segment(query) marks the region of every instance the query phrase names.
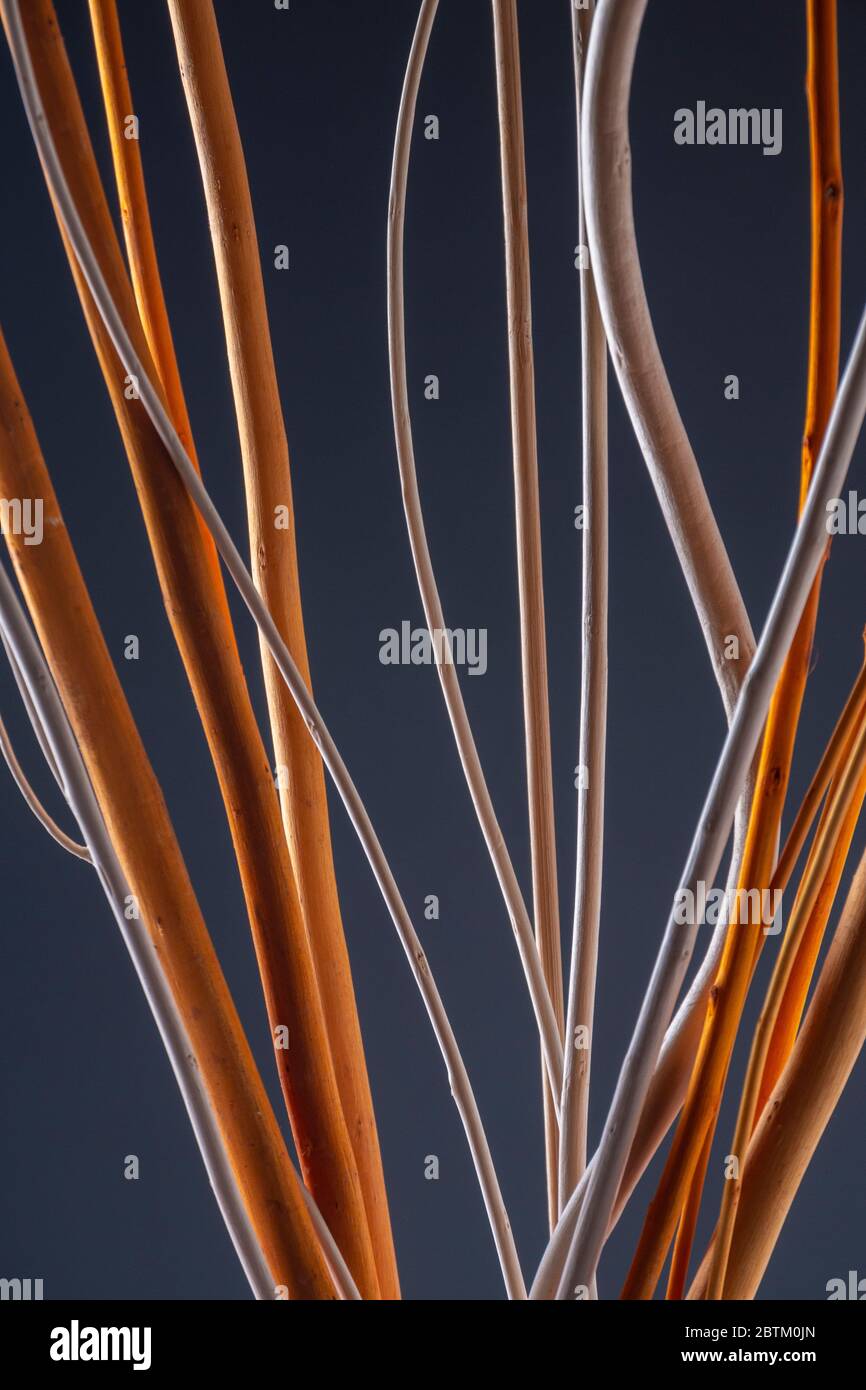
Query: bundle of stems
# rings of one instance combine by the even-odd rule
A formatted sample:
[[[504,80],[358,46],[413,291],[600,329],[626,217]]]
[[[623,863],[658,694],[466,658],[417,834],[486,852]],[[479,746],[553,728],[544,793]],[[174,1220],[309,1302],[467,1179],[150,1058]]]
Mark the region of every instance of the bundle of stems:
[[[126,254],[120,248],[52,0],[0,0],[16,76],[78,296],[130,466],[166,611],[213,762],[246,905],[280,1085],[301,1171],[295,1169],[207,931],[159,785],[114,670],[5,341],[0,334],[0,491],[44,502],[44,541],[32,548],[10,527],[5,539],[21,593],[0,569],[0,633],[14,682],[76,833],[63,829],[35,792],[1,721],[0,748],[25,802],[54,842],[96,871],[165,1045],[227,1230],[257,1299],[398,1299],[400,1286],[374,1109],[332,854],[325,778],[330,775],[374,874],[437,1039],[471,1154],[508,1297],[524,1300],[527,1286],[472,1085],[428,961],[365,806],[313,696],[299,575],[290,464],[247,172],[212,0],[166,0],[206,202],[245,487],[250,567],[212,501],[195,445],[161,280],[140,145],[124,129],[134,109],[116,0],[88,0]],[[501,178],[531,914],[496,816],[450,651],[436,665],[460,763],[518,947],[540,1046],[549,1241],[530,1289],[530,1298],[595,1298],[601,1249],[680,1108],[682,1113],[622,1296],[651,1297],[673,1244],[667,1297],[686,1297],[690,1258],[722,1095],[767,923],[744,929],[734,914],[714,933],[690,989],[676,1007],[700,924],[669,920],[596,1152],[588,1153],[588,1114],[601,922],[607,710],[607,351],[701,624],[729,727],[679,887],[713,882],[733,828],[729,884],[741,894],[785,891],[817,820],[749,1053],[733,1145],[739,1172],[724,1186],[718,1225],[688,1297],[754,1297],[801,1179],[866,1037],[866,858],[859,867],[811,1001],[809,991],[866,792],[866,664],[861,668],[779,855],[777,851],[827,561],[825,506],[842,486],[866,410],[866,316],[839,387],[842,183],[835,0],[806,0],[812,249],[808,386],[797,526],[765,627],[757,643],[657,346],[638,256],[629,176],[628,111],[632,71],[647,0],[602,0],[569,9],[576,120],[576,206],[580,275],[583,576],[576,872],[567,994],[563,982],[536,425],[528,198],[517,0],[491,0]],[[416,576],[431,637],[448,632],[427,542],[409,410],[404,283],[404,223],[415,111],[439,0],[421,0],[397,118],[387,222],[388,347],[397,464]],[[259,631],[271,754],[255,719],[223,580],[224,566]]]

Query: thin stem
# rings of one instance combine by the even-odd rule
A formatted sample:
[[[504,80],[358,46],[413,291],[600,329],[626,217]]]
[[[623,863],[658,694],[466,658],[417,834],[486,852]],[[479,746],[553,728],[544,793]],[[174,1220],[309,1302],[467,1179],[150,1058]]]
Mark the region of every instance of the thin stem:
[[[667,1301],[680,1300],[684,1298],[693,1241],[699,1215],[703,1183],[712,1150],[712,1135],[707,1133],[696,1170],[696,1180],[690,1188],[681,1213],[672,1255],[667,1291],[665,1296]]]
[[[524,721],[535,933],[560,1039],[564,1025],[562,948],[560,935],[540,519],[526,175],[516,0],[492,0],[503,201],[511,422],[514,477]],[[558,1214],[558,1117],[562,1083],[544,1086],[549,1221],[552,1229]]]
[[[27,806],[46,831],[61,847],[74,856],[86,862],[90,862],[90,853],[86,845],[82,845],[71,838],[58,826],[37,796],[17,758],[12,743],[2,719],[0,719],[0,750],[12,776]]]
[[[124,369],[139,380],[141,400],[180,477],[207,524],[225,564],[297,704],[310,735],[319,750],[350,817],[401,940],[448,1069],[452,1090],[469,1142],[509,1294],[520,1299],[525,1293],[512,1233],[469,1079],[428,963],[386,859],[362,801],[324,721],[204,484],[190,461],[115,305],[70,193],[43,110],[20,18],[18,0],[4,0],[15,67],[28,118],[65,231]]]
[[[397,456],[408,532],[417,579],[430,635],[447,629],[426,535],[413,448],[406,365],[404,286],[404,232],[406,193],[413,123],[420,80],[438,0],[425,0],[421,7],[408,62],[397,123],[390,190],[387,247],[388,277],[388,328],[391,394]],[[552,1085],[560,1088],[562,1079],[562,1043],[531,924],[516,875],[494,810],[454,666],[448,659],[437,662],[437,670],[463,771],[513,928]]]
[[[169,413],[194,465],[199,466],[162,286],[145,185],[140,139],[126,139],[126,123],[135,110],[129,81],[116,0],[89,0],[90,16],[105,111],[130,277],[146,341],[163,389]],[[211,601],[219,605],[228,640],[237,651],[216,549],[199,518],[203,546],[213,578]]]
[[[0,632],[0,638],[17,688],[33,731],[46,762],[60,790],[65,795],[65,789],[59,770],[56,765],[48,740],[30,696],[28,687],[19,668],[14,653]]]
[[[647,0],[599,0],[593,23],[593,36],[587,66],[582,135],[584,187],[590,258],[613,366],[699,618],[729,720],[755,647],[749,620],[661,359],[643,283],[635,233],[631,188],[628,107],[634,58]],[[736,638],[737,657],[729,660],[725,649],[734,650],[730,638]]]
[[[607,349],[592,268],[587,264],[580,273],[583,490],[582,577],[582,637],[576,878],[561,1114],[559,1166],[559,1215],[586,1167],[588,1113],[602,883],[608,667],[607,644],[608,601],[607,356]],[[572,30],[578,162],[579,243],[582,248],[586,242],[581,145],[581,106],[595,0],[579,11],[570,3]]]

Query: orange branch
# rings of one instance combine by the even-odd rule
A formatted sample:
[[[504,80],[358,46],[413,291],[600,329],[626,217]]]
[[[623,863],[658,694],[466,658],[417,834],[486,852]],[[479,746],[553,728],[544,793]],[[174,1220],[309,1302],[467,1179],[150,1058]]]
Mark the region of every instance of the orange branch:
[[[151,223],[138,138],[125,138],[125,122],[135,111],[126,68],[116,0],[89,0],[92,28],[108,128],[131,280],[144,334],[164,391],[170,417],[193,464],[199,467],[161,282]],[[229,610],[216,549],[204,522],[199,518],[202,541],[214,574],[214,598],[220,603],[226,623],[230,626]]]
[[[724,1291],[726,1300],[753,1299],[800,1183],[866,1039],[866,856],[862,857],[800,1033],[783,1072],[763,1112],[747,1151],[739,1212],[733,1240]],[[691,1300],[705,1297],[712,1245],[688,1294]]]
[[[141,916],[170,977],[172,991],[195,1050],[234,1172],[276,1282],[287,1285],[292,1298],[330,1299],[334,1294],[295,1174],[204,923],[159,787],[121,688],[73,550],[4,339],[0,333],[0,487],[5,495],[42,498],[45,523],[42,544],[33,547],[10,530],[7,541],[17,575],[121,864],[140,907]]]
[[[274,365],[250,191],[217,25],[210,0],[170,0],[169,6],[184,87],[200,161],[214,249],[243,462],[253,576],[309,688],[310,677],[300,593],[288,449]],[[283,773],[280,796],[283,819],[323,1003],[340,1095],[354,1149],[383,1297],[399,1298],[399,1287],[376,1126],[333,865],[325,784],[321,758],[269,654],[263,652],[263,666],[276,760]]]
[[[126,377],[70,247],[65,247],[131,466],[168,614],[203,724],[223,796],[241,876],[271,1028],[288,1027],[290,1046],[275,1048],[277,1068],[305,1178],[365,1298],[377,1296],[378,1286],[357,1169],[337,1089],[319,993],[267,758],[256,723],[215,572],[204,548],[198,515],[139,400],[126,398]],[[152,363],[107,206],[74,81],[50,0],[31,0],[23,16],[37,81],[65,176],[110,291],[141,360],[150,375]]]

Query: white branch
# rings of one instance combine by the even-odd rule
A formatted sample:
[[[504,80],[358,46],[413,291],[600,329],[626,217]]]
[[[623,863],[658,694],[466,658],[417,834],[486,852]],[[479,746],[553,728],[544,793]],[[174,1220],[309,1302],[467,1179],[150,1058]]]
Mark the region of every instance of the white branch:
[[[404,230],[406,191],[414,115],[422,70],[438,0],[423,0],[407,66],[396,129],[389,206],[387,249],[388,277],[388,338],[392,402],[396,447],[407,526],[417,580],[431,637],[447,629],[427,541],[414,455],[406,369],[404,286]],[[465,778],[512,924],[543,1048],[548,1074],[558,1096],[562,1081],[562,1046],[531,923],[491,799],[471,729],[455,667],[448,660],[437,661],[437,671]]]
[[[559,1215],[586,1167],[587,1128],[602,885],[608,670],[608,504],[607,349],[592,268],[588,265],[580,271],[583,515],[582,582],[582,641],[576,877],[563,1080],[559,1166]],[[578,162],[578,235],[581,248],[586,240],[581,149],[581,110],[586,58],[595,2],[580,12],[571,4]],[[586,1046],[576,1050],[575,1035],[578,1027],[586,1029]]]

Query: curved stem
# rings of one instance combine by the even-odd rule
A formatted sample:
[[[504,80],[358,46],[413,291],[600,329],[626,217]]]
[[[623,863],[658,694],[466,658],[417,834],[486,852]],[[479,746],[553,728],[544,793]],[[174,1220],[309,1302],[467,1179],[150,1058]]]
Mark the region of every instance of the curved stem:
[[[387,251],[388,275],[388,337],[392,404],[397,455],[408,534],[419,588],[430,635],[447,629],[426,535],[415,462],[407,381],[404,290],[404,231],[407,182],[413,123],[421,75],[438,0],[423,0],[407,66],[396,130],[389,203]],[[548,1075],[558,1094],[562,1076],[562,1044],[531,923],[489,793],[460,688],[455,666],[447,660],[437,661],[437,671],[465,778],[512,924],[544,1052]]]
[[[589,251],[610,353],[624,399],[693,600],[729,719],[755,647],[751,626],[688,439],[667,378],[655,336],[640,267],[633,217],[628,111],[634,56],[648,0],[600,0],[595,16],[587,70],[582,143]],[[737,659],[726,659],[725,647],[731,637],[737,637]]]
[[[72,839],[58,826],[37,796],[17,758],[12,743],[2,719],[0,719],[0,750],[12,776],[27,806],[53,840],[70,854],[86,862],[90,862],[91,857],[88,848]]]
[[[163,389],[168,410],[193,463],[199,467],[162,286],[145,185],[140,140],[126,138],[125,122],[135,111],[124,52],[116,0],[89,0],[90,18],[105,110],[131,282],[146,341]],[[225,625],[226,639],[237,652],[236,643],[215,547],[199,519],[205,553],[214,579],[211,601],[218,604]]]
[[[518,29],[516,0],[492,0],[503,205],[508,332],[509,382],[515,503],[524,720],[535,935],[560,1038],[564,1027],[562,952],[559,914],[539,495],[526,175]],[[562,1078],[544,1087],[544,1104],[549,1222],[552,1229],[558,1213],[558,1120]]]
[[[587,1130],[602,883],[608,668],[607,643],[608,603],[607,349],[592,268],[586,265],[580,273],[583,490],[581,668],[577,842],[575,893],[562,1095],[558,1203],[560,1214],[586,1167]],[[571,14],[578,160],[578,232],[581,248],[586,240],[581,147],[581,106],[594,6],[593,0],[587,9],[578,10],[570,3]]]

